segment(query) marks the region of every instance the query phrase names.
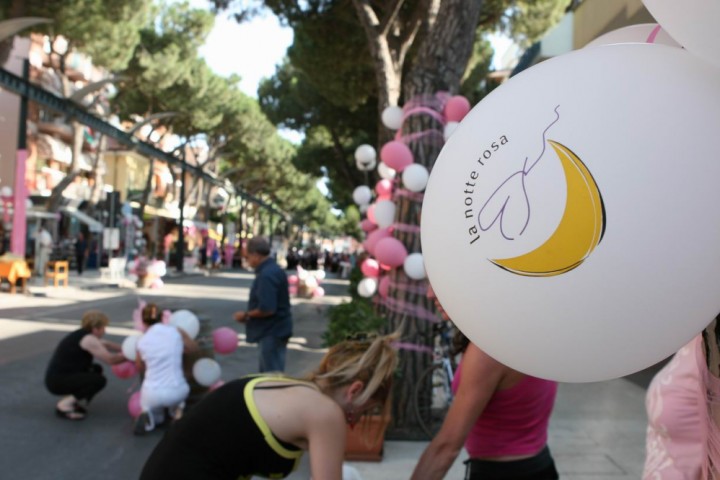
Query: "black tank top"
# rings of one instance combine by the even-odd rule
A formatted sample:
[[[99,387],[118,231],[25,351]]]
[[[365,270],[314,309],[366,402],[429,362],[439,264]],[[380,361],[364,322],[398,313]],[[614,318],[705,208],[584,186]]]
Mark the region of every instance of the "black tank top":
[[[51,359],[46,372],[46,376],[60,375],[84,372],[89,371],[92,364],[93,358],[92,354],[80,346],[80,341],[91,332],[81,328],[69,334],[60,341]]]
[[[255,388],[284,388],[296,386],[311,387],[292,378],[259,376],[246,376],[230,382],[211,392],[174,424],[153,451],[143,469],[140,480],[163,480],[171,478],[175,480],[234,480],[259,476],[267,478],[284,478],[296,468],[303,454],[302,450],[275,437],[257,410],[252,393]],[[287,385],[263,387],[257,384],[268,380],[278,382],[288,382]]]

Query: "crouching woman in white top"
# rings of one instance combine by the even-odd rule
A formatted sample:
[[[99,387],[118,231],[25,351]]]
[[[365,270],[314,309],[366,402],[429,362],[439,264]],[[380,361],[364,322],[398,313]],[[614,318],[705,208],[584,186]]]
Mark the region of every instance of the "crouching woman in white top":
[[[134,430],[135,435],[141,435],[152,430],[157,426],[172,419],[166,417],[166,412],[171,417],[179,416],[189,393],[190,388],[184,376],[182,362],[184,353],[190,353],[197,350],[197,344],[183,329],[161,323],[162,315],[157,305],[150,303],[142,311],[142,321],[148,328],[138,341],[136,348],[136,361],[139,372],[144,372],[140,398],[142,413],[137,419]]]

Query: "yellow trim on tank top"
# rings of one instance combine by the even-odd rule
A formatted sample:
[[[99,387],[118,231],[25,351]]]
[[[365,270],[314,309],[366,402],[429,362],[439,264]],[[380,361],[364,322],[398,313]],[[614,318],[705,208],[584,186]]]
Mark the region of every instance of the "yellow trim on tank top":
[[[282,446],[273,434],[258,410],[253,397],[253,391],[256,384],[265,381],[278,381],[298,384],[303,383],[296,380],[280,377],[263,376],[255,378],[248,383],[244,390],[244,398],[248,409],[254,421],[263,434],[265,440],[270,447],[279,455],[285,458],[296,460],[292,470],[296,469],[303,454],[303,450],[292,451]]]

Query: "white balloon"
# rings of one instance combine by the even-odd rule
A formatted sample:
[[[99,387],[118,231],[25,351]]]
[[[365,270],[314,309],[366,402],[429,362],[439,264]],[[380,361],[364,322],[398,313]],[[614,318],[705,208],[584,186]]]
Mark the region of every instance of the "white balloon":
[[[403,118],[403,109],[398,106],[387,106],[383,111],[381,115],[382,123],[389,129],[394,130],[398,130],[402,126]]]
[[[627,26],[611,31],[600,36],[588,43],[585,47],[589,47],[619,43],[654,43],[677,47],[681,47],[670,35],[657,24],[649,24],[640,24]]]
[[[323,270],[318,270],[314,272],[314,275],[317,280],[324,280],[326,277],[326,272]]]
[[[720,43],[720,30],[717,26],[717,22],[720,17],[720,0],[685,0],[681,1],[675,0],[643,0],[643,4],[659,24],[667,31],[669,35],[690,52],[705,61],[720,67],[720,55],[716,52]]]
[[[131,335],[124,339],[121,345],[121,350],[126,359],[132,361],[136,361],[136,348],[137,342],[142,335]]]
[[[474,343],[500,362],[534,376],[572,382],[599,381],[626,375],[654,364],[675,352],[705,327],[720,311],[720,297],[712,286],[720,284],[720,215],[716,212],[720,199],[720,162],[715,161],[720,123],[720,71],[684,50],[663,45],[635,43],[582,49],[544,61],[517,75],[493,91],[466,116],[435,162],[422,204],[421,238],[426,271],[441,304],[455,323]],[[622,77],[622,88],[608,80]]]
[[[412,253],[407,256],[404,261],[403,267],[406,274],[409,278],[416,280],[420,280],[426,277],[426,272],[422,253]]]
[[[353,201],[358,205],[364,205],[369,204],[372,198],[372,192],[370,188],[366,185],[362,185],[355,188],[353,192]]]
[[[221,376],[221,367],[216,360],[209,358],[201,358],[193,364],[193,377],[200,385],[208,387],[217,382]]]
[[[390,180],[394,179],[396,175],[396,171],[388,166],[383,162],[379,162],[377,167],[378,173],[381,178]]]
[[[184,330],[193,340],[198,335],[200,327],[198,317],[192,312],[184,309],[175,311],[171,314],[169,323]]]
[[[357,162],[361,162],[366,163],[375,160],[377,156],[375,148],[370,145],[366,144],[362,144],[356,148],[354,156]]]
[[[414,163],[405,168],[402,173],[402,181],[406,189],[415,192],[420,192],[424,190],[427,184],[429,176],[429,173],[426,167],[420,164]]]
[[[376,223],[379,228],[386,228],[390,226],[394,223],[395,217],[395,212],[396,208],[394,202],[390,200],[382,200],[375,203],[374,211]]]
[[[316,277],[312,275],[308,275],[304,280],[305,285],[310,288],[314,288],[318,286],[318,281]]]
[[[363,297],[371,297],[377,290],[377,280],[373,278],[369,277],[364,277],[358,284],[357,290],[359,294]]]
[[[443,132],[443,136],[445,141],[447,141],[455,131],[459,125],[459,122],[450,121],[445,124]]]
[[[361,171],[369,171],[373,170],[376,166],[377,162],[376,163],[376,159],[371,159],[373,160],[363,161],[356,160],[356,167]]]

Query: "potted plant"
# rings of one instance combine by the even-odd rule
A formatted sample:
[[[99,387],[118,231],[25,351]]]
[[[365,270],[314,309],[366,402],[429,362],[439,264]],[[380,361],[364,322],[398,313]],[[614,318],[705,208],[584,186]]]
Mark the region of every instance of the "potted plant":
[[[326,346],[330,346],[362,333],[372,333],[377,332],[384,326],[385,322],[383,318],[376,315],[369,301],[356,296],[352,301],[339,304],[328,309],[328,327],[322,338]],[[346,436],[346,444],[345,459],[351,461],[382,461],[384,434],[390,421],[390,415],[377,412],[364,416],[357,425],[352,428],[348,426]]]

